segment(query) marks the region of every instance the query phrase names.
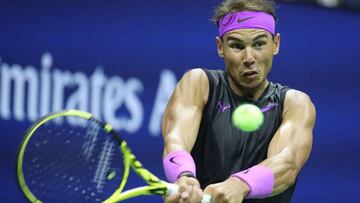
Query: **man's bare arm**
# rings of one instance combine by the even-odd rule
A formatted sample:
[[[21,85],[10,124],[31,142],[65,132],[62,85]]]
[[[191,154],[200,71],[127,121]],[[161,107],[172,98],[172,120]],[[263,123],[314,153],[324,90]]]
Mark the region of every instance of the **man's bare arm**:
[[[305,94],[299,91],[293,90],[289,90],[287,93],[284,105],[283,120],[279,128],[273,138],[269,146],[267,159],[260,163],[273,171],[275,179],[272,196],[279,194],[295,183],[296,177],[307,160],[310,154],[312,146],[313,129],[316,115],[315,108],[309,97]]]
[[[190,152],[195,143],[200,125],[203,109],[207,101],[209,92],[209,86],[207,77],[204,71],[200,69],[193,69],[184,75],[177,85],[170,99],[163,117],[163,121],[162,126],[164,142],[164,155],[174,151],[183,150]]]
[[[193,69],[184,75],[177,85],[171,97],[163,117],[163,126],[162,124],[164,143],[164,157],[171,156],[171,153],[179,151],[184,155],[184,154],[188,157],[196,141],[201,120],[203,109],[207,102],[209,91],[209,86],[208,79],[204,71],[200,69]],[[169,196],[164,199],[164,202],[168,203],[181,202],[198,202],[202,199],[203,193],[200,188],[200,184],[195,178],[183,176],[181,176],[189,172],[183,172],[175,183],[179,185],[179,193]],[[186,165],[193,161],[188,160]],[[165,168],[165,172],[168,172]],[[168,169],[171,171],[174,169]]]

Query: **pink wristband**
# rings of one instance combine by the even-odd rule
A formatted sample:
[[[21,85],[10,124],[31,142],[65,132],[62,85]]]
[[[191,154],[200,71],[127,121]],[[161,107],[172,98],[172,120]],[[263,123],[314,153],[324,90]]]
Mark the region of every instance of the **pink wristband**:
[[[272,193],[274,185],[274,175],[272,171],[268,168],[264,166],[260,165],[256,165],[246,170],[231,175],[231,177],[236,177],[240,179],[246,183],[249,186],[250,190],[249,194],[248,194],[247,198],[264,198],[268,196]]]
[[[188,152],[184,151],[174,151],[176,152],[169,153],[163,160],[163,166],[165,174],[169,182],[176,182],[180,175],[185,172],[191,173],[195,178],[196,174],[196,167],[194,161],[192,157]]]

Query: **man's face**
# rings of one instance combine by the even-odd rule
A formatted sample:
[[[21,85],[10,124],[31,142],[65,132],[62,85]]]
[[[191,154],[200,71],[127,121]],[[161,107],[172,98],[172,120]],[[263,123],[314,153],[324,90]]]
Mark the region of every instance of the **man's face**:
[[[239,29],[231,31],[224,35],[223,40],[217,37],[217,43],[219,56],[224,58],[226,68],[231,80],[238,86],[245,88],[255,88],[262,84],[266,81],[267,77],[272,65],[273,58],[278,52],[280,40],[280,35],[278,34],[273,38],[271,34],[263,30],[257,29]]]

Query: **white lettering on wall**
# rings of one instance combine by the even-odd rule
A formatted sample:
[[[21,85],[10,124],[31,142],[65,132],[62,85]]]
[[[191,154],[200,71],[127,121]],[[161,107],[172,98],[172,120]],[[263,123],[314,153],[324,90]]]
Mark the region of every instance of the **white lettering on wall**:
[[[42,58],[41,60],[41,64],[42,68],[40,76],[41,80],[40,93],[40,115],[38,116],[43,116],[49,113],[50,113],[50,108],[51,88],[50,90],[51,82],[51,78],[50,71],[53,61],[52,57],[49,53],[45,53]]]
[[[155,101],[152,114],[151,115],[149,126],[149,131],[151,135],[156,136],[160,135],[161,133],[161,126],[162,116],[165,110],[168,101],[176,85],[177,80],[175,74],[172,72],[168,70],[164,70],[161,74]]]
[[[96,117],[104,120],[112,125],[117,130],[123,130],[129,133],[135,133],[143,126],[144,120],[144,107],[140,97],[144,91],[144,86],[141,80],[134,78],[125,79],[118,76],[107,76],[104,74],[103,67],[96,67],[93,73],[89,76],[84,73],[79,71],[74,73],[67,70],[63,70],[53,67],[54,61],[53,56],[49,53],[44,53],[40,60],[41,67],[37,69],[36,67],[28,66],[23,67],[18,64],[9,65],[0,59],[0,119],[22,121],[27,120],[32,121],[51,112],[55,112],[67,109],[77,109],[90,112]],[[176,84],[177,80],[175,74],[169,70],[164,70],[161,73],[155,100],[148,128],[150,135],[157,136],[161,134],[161,119],[169,98]]]
[[[10,110],[11,108],[10,103],[13,102],[14,116],[15,119],[21,121],[25,119],[25,96],[27,96],[27,107],[28,119],[32,121],[37,118],[37,100],[39,98],[34,96],[38,95],[38,77],[36,69],[33,67],[29,66],[23,69],[19,64],[15,64],[10,67],[8,64],[2,63],[1,66],[1,116],[6,119],[9,119],[11,114]],[[11,92],[12,88],[14,90],[13,95],[13,99],[11,100],[12,96]],[[25,90],[26,86],[28,87],[28,91]]]
[[[90,110],[96,118],[100,118],[102,110],[101,111],[101,106],[104,105],[101,101],[103,88],[104,88],[105,82],[107,78],[106,77],[103,73],[102,67],[97,67],[90,79],[91,83],[91,90],[92,88],[91,95],[91,103]]]

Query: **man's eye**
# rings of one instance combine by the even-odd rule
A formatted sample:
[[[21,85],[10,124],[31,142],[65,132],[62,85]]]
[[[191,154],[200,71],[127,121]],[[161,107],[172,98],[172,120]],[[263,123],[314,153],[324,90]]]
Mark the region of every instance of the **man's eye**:
[[[266,42],[260,41],[257,42],[253,45],[258,48],[262,47],[263,46],[267,43]]]
[[[239,44],[230,44],[230,47],[236,49],[240,49],[241,50],[245,48],[243,45]]]

